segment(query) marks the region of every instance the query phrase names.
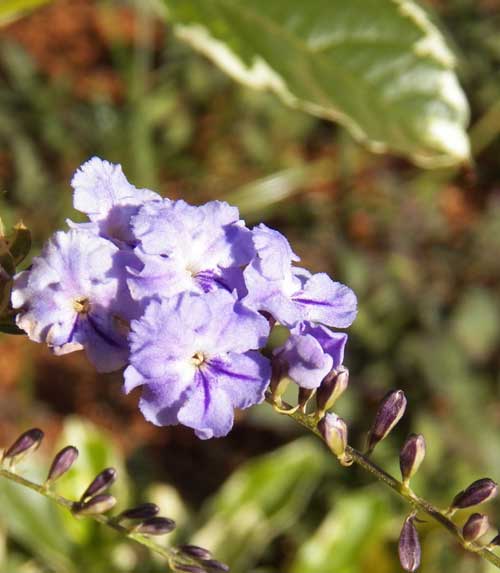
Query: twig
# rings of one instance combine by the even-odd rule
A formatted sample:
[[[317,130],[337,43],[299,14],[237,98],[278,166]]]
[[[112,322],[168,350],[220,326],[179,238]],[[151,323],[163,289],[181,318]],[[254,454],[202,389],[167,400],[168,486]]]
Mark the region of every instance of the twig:
[[[356,449],[347,445],[346,452],[356,464],[385,484],[414,507],[418,511],[426,514],[448,530],[457,540],[463,548],[480,556],[500,569],[500,558],[487,547],[474,542],[465,542],[457,526],[440,510],[424,499],[418,496],[410,489],[401,482],[389,474]],[[288,416],[310,431],[321,439],[321,435],[317,428],[317,418],[315,414],[309,415],[295,409],[283,402],[279,410],[275,409],[278,413]],[[274,407],[272,396],[266,395],[266,401]]]
[[[85,517],[93,520],[113,529],[119,533],[165,558],[172,569],[176,568],[174,564],[179,562],[179,555],[175,549],[162,547],[144,535],[131,531],[121,525],[111,517],[100,514],[101,515],[90,515]],[[71,511],[75,503],[63,497],[44,486],[33,482],[13,472],[0,467],[0,476],[13,482],[19,485],[27,488],[53,501],[59,506]]]

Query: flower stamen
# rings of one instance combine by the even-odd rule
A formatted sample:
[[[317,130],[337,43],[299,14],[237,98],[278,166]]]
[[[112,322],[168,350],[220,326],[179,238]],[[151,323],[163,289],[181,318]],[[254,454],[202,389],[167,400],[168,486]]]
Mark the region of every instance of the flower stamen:
[[[204,363],[206,359],[205,355],[201,352],[200,353],[199,351],[194,354],[192,358],[192,362],[194,366],[199,367]]]
[[[84,296],[82,296],[73,300],[73,307],[75,311],[79,314],[88,314],[88,313],[90,309],[90,302],[88,298]]]

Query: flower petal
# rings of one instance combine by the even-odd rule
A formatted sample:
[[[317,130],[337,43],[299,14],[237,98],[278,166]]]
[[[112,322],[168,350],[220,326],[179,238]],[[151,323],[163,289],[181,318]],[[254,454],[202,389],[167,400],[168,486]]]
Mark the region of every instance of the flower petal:
[[[214,380],[210,380],[201,370],[198,370],[196,384],[186,401],[179,410],[177,417],[179,422],[194,429],[197,436],[201,439],[208,439],[214,437],[221,437],[227,435],[232,427],[234,419],[233,406],[229,397],[223,389],[219,388]]]
[[[332,357],[325,353],[320,344],[312,335],[306,334],[302,335],[292,334],[283,346],[275,350],[274,354],[287,363],[288,367],[288,374],[299,386],[309,389],[317,388],[325,376],[331,371],[333,364]]]
[[[233,407],[243,409],[259,403],[263,401],[265,391],[270,381],[271,369],[269,360],[256,351],[251,351],[244,354],[230,353],[223,358],[218,357],[209,361],[207,365],[211,374],[216,380],[217,387],[221,388],[230,399]]]
[[[340,283],[332,281],[329,276],[324,273],[319,273],[312,276],[306,283],[303,290],[293,296],[293,300],[300,306],[303,314],[303,320],[322,323],[332,327],[343,328],[350,326],[356,317],[357,311],[357,300],[353,291],[346,286]]]
[[[132,241],[133,237],[130,227],[130,218],[138,211],[138,205],[148,201],[157,201],[162,199],[159,195],[147,189],[138,189],[129,183],[124,175],[120,165],[115,165],[95,157],[82,165],[76,172],[71,182],[74,191],[73,202],[75,209],[87,214],[91,222],[98,222],[100,235],[126,242]]]

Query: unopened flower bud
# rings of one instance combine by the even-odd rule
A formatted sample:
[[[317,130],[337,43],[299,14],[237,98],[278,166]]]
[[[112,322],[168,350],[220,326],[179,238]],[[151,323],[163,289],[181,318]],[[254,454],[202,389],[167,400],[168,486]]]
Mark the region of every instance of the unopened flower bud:
[[[457,494],[453,500],[451,505],[450,510],[462,509],[478,505],[495,497],[498,491],[498,486],[494,481],[488,478],[483,478],[474,482],[465,489]]]
[[[400,467],[403,480],[404,483],[408,483],[411,478],[418,470],[425,456],[426,450],[425,438],[420,434],[411,434],[407,439],[400,452]]]
[[[84,516],[99,515],[107,512],[113,508],[116,505],[117,501],[113,496],[105,494],[99,494],[84,502],[79,502],[74,505],[73,509],[73,513],[80,516]]]
[[[298,399],[298,403],[300,406],[301,410],[305,413],[307,405],[309,401],[314,394],[315,393],[315,389],[311,389],[300,387],[299,388]]]
[[[179,564],[175,565],[175,571],[177,571],[185,573],[207,573],[206,569],[202,567],[195,565],[182,564]]]
[[[43,431],[37,428],[33,428],[28,430],[20,435],[8,449],[4,452],[2,460],[9,459],[12,461],[16,461],[34,451],[39,447],[43,439],[44,435]]]
[[[343,464],[349,465],[349,458],[346,454],[346,450],[348,435],[348,429],[345,421],[334,413],[329,413],[318,422],[318,429],[329,448]]]
[[[406,408],[407,402],[404,392],[401,389],[388,393],[381,403],[378,410],[373,424],[368,436],[367,449],[368,453],[372,452],[376,445],[386,437],[400,420],[404,414]]]
[[[117,473],[114,468],[107,468],[99,473],[90,484],[80,498],[82,501],[86,499],[104,491],[110,487],[116,479]]]
[[[185,554],[196,559],[207,560],[211,558],[212,554],[208,549],[194,545],[187,544],[179,546],[179,550]]]
[[[418,569],[421,559],[421,547],[417,530],[413,522],[414,520],[414,516],[409,516],[405,521],[401,531],[398,548],[399,557],[401,565],[405,571],[412,573]]]
[[[78,457],[79,453],[77,449],[73,446],[67,446],[57,453],[51,465],[46,482],[52,482],[58,479],[70,469]]]
[[[153,535],[161,535],[169,533],[174,530],[176,526],[175,522],[171,519],[162,517],[153,517],[146,520],[134,528],[134,531],[144,534]]]
[[[160,509],[157,504],[151,503],[145,503],[132,508],[130,508],[125,510],[120,514],[119,519],[140,519],[142,520],[151,518],[155,516],[159,513]]]
[[[487,516],[479,513],[473,513],[468,519],[463,527],[462,533],[464,540],[468,542],[472,542],[477,540],[481,537],[489,530],[490,526],[489,521]]]
[[[347,388],[349,380],[349,372],[346,367],[341,366],[336,369],[332,370],[323,380],[317,390],[316,399],[318,410],[321,416],[334,405]]]
[[[226,564],[217,560],[213,559],[209,560],[204,561],[204,566],[210,569],[211,571],[215,571],[219,572],[226,573],[230,571],[230,567]]]
[[[269,386],[274,402],[279,405],[281,404],[281,398],[289,385],[290,381],[287,377],[288,367],[286,363],[278,356],[274,356],[271,362],[272,370],[271,381]]]

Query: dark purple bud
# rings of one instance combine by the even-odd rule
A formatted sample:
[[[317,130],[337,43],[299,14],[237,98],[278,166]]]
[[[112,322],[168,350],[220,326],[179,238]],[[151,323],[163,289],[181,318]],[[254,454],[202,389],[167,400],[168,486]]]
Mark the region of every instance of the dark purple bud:
[[[52,482],[56,480],[66,473],[72,466],[78,457],[79,453],[76,447],[71,446],[67,446],[57,453],[51,465],[46,482]]]
[[[494,481],[488,478],[483,478],[474,482],[465,489],[457,494],[453,500],[451,507],[452,510],[466,508],[481,504],[495,497],[498,491],[498,486]]]
[[[334,413],[329,413],[319,421],[317,426],[319,431],[329,448],[337,457],[342,464],[346,465],[350,465],[346,451],[348,435],[348,429],[345,421]]]
[[[396,390],[388,393],[381,403],[376,415],[375,420],[369,433],[367,447],[368,453],[372,452],[376,445],[386,437],[400,420],[404,414],[406,408],[407,402],[404,392],[401,390]]]
[[[421,548],[417,530],[413,522],[414,518],[413,516],[409,516],[405,521],[400,535],[398,548],[400,563],[405,571],[412,573],[418,569],[421,559]]]
[[[119,519],[147,519],[151,518],[155,516],[159,513],[160,509],[156,504],[152,503],[145,503],[132,508],[130,508],[125,510],[120,514]]]
[[[332,407],[347,388],[349,380],[349,372],[345,367],[341,366],[340,367],[331,371],[323,380],[317,391],[316,400],[318,409],[321,415]]]
[[[315,393],[315,389],[310,389],[299,387],[298,399],[298,403],[300,406],[302,411],[305,412],[306,410],[307,405],[309,401],[314,394]]]
[[[419,434],[411,434],[407,439],[400,452],[400,467],[403,480],[404,483],[408,483],[411,478],[418,470],[425,456],[426,450],[426,444],[423,435]]]
[[[15,441],[4,453],[2,459],[12,459],[22,455],[20,454],[26,455],[36,450],[39,446],[44,436],[43,431],[37,428],[33,428],[28,430],[19,436]]]
[[[202,567],[196,565],[178,564],[177,563],[174,570],[176,571],[190,573],[207,573],[206,569]]]
[[[468,542],[472,542],[477,540],[481,537],[489,530],[490,526],[489,521],[487,516],[479,513],[473,513],[468,519],[463,527],[462,533],[464,540]]]
[[[146,520],[133,529],[135,531],[142,534],[155,535],[161,535],[169,533],[174,530],[176,526],[175,522],[171,519],[162,517],[153,517]]]
[[[86,499],[104,491],[110,487],[114,482],[116,480],[117,474],[116,470],[113,468],[106,468],[101,472],[97,475],[87,488],[80,498],[82,501]]]
[[[111,510],[116,505],[117,501],[113,496],[105,494],[99,494],[84,502],[77,502],[73,508],[73,513],[77,515],[87,515],[87,516],[103,514]]]
[[[219,572],[226,573],[230,571],[230,567],[226,564],[217,560],[213,559],[209,560],[204,561],[204,566],[211,570],[211,571],[215,571]]]
[[[179,546],[179,550],[188,556],[193,557],[197,559],[206,560],[211,558],[211,552],[208,550],[199,546],[186,544]]]

